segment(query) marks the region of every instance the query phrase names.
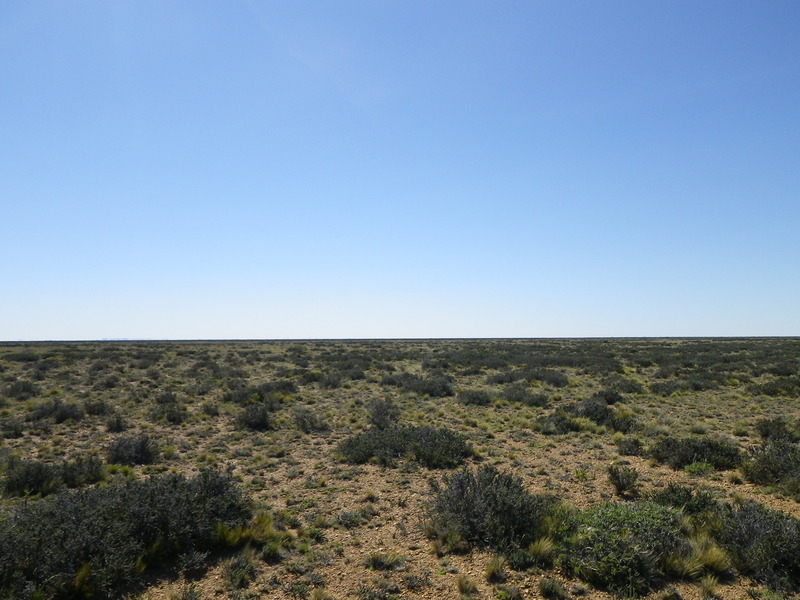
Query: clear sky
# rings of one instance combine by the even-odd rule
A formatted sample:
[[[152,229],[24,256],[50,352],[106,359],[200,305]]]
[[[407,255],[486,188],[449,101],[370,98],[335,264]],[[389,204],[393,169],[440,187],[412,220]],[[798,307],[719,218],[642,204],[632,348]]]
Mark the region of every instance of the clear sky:
[[[0,340],[101,339],[670,336],[800,335],[800,3],[795,0],[518,1],[338,0],[261,2],[242,0],[7,0],[0,4]]]

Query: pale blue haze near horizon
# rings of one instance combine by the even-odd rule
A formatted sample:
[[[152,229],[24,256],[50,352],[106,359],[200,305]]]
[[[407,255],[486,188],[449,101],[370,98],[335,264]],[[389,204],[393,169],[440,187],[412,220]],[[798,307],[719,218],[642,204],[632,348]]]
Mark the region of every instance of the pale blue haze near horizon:
[[[0,4],[0,202],[2,208],[0,340],[469,337],[800,336],[800,3],[794,0],[722,1],[300,1],[10,0]]]

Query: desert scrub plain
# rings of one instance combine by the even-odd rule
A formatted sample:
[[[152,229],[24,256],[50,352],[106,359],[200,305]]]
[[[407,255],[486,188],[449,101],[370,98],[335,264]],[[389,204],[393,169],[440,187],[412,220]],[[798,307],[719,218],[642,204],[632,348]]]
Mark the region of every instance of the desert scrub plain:
[[[796,598],[800,581],[800,339],[728,339],[303,341],[0,343],[0,599],[126,598],[131,600],[254,599],[600,599],[624,597],[663,599]]]

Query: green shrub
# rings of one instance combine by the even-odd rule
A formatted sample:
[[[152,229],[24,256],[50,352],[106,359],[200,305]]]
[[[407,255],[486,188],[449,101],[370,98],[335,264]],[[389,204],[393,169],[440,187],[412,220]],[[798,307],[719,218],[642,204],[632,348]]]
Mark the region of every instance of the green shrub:
[[[22,437],[24,434],[23,422],[19,419],[12,417],[3,419],[0,423],[0,431],[2,431],[2,437],[8,439],[14,439]]]
[[[638,493],[638,484],[639,472],[634,468],[629,466],[617,464],[613,464],[608,467],[608,474],[609,480],[618,495],[622,497],[629,496],[636,496]]]
[[[109,406],[107,402],[101,398],[97,398],[93,399],[86,399],[84,402],[84,409],[87,414],[94,416],[101,416],[106,415],[109,411]]]
[[[715,469],[724,470],[736,468],[742,461],[741,453],[735,443],[724,438],[708,437],[694,437],[678,438],[671,436],[666,436],[659,439],[650,449],[650,455],[657,460],[664,463],[677,470],[696,462],[703,462],[711,464]]]
[[[729,506],[720,515],[716,536],[719,542],[728,552],[738,570],[743,574],[774,587],[795,590],[800,586],[800,520],[781,512],[767,508],[757,502],[750,500],[736,506]]]
[[[230,477],[214,472],[204,472],[192,479],[174,474],[100,488],[90,488],[75,492],[63,492],[38,501],[19,506],[0,515],[0,597],[27,599],[38,597],[61,599],[80,597],[120,597],[119,588],[133,581],[139,571],[148,566],[170,561],[187,552],[211,549],[217,544],[216,529],[218,522],[232,527],[244,524],[249,516],[247,502]]]
[[[123,431],[128,428],[127,422],[123,416],[119,413],[114,412],[110,415],[106,421],[106,428],[108,432],[113,433],[119,433]]]
[[[651,492],[648,496],[651,501],[661,505],[674,507],[689,515],[699,515],[705,513],[714,513],[718,508],[718,502],[713,493],[706,489],[698,489],[676,483],[670,483],[663,489],[655,492]]]
[[[641,456],[643,451],[643,445],[640,439],[636,437],[626,436],[619,439],[616,444],[620,455],[623,456]]]
[[[434,483],[434,497],[429,507],[429,533],[431,537],[446,535],[451,531],[470,544],[479,548],[488,548],[503,552],[516,550],[527,545],[539,537],[546,518],[558,502],[554,497],[547,495],[533,495],[526,491],[520,478],[500,472],[492,465],[483,465],[475,471],[464,470],[446,478],[444,488]]]
[[[238,415],[236,419],[237,426],[243,429],[247,429],[257,431],[265,431],[273,428],[272,409],[266,404],[261,402],[257,402],[245,406]]]
[[[800,477],[800,446],[784,438],[770,439],[750,452],[748,458],[742,463],[742,471],[746,479],[751,482],[762,485],[769,485],[782,484],[792,479]]]
[[[797,442],[800,438],[797,432],[797,427],[790,427],[789,422],[783,417],[768,419],[761,419],[755,423],[755,429],[764,441],[778,441]]]
[[[330,427],[324,419],[309,408],[305,407],[298,407],[293,410],[293,416],[298,429],[304,433],[316,433],[329,431]]]
[[[431,397],[447,397],[453,395],[452,382],[452,378],[442,373],[435,373],[425,377],[409,373],[387,374],[381,381],[381,385],[396,387],[422,395],[427,395]]]
[[[39,387],[34,383],[29,381],[17,380],[7,385],[5,389],[5,396],[12,399],[19,400],[25,400],[35,396],[39,393]]]
[[[107,462],[112,464],[129,465],[144,465],[154,463],[157,459],[160,451],[158,445],[152,438],[145,434],[136,434],[134,435],[118,437],[109,444],[106,449]]]
[[[545,394],[532,392],[525,383],[516,382],[505,386],[502,392],[502,397],[511,402],[518,402],[529,406],[544,407],[549,403],[549,397]]]
[[[35,460],[28,460],[11,457],[6,463],[3,475],[3,493],[8,496],[24,496],[35,495],[46,496],[57,491],[63,482],[62,481],[60,469],[55,465]]]
[[[369,422],[375,428],[381,430],[387,429],[394,426],[397,422],[400,415],[400,410],[391,399],[375,398],[369,402]]]
[[[543,598],[550,600],[567,600],[569,595],[560,580],[552,576],[548,576],[541,579],[538,585],[538,589]]]
[[[580,430],[580,425],[572,416],[559,409],[537,420],[538,424],[543,434],[548,435],[560,435]]]
[[[488,406],[492,401],[492,396],[486,390],[463,390],[458,393],[457,397],[458,401],[465,405],[482,406]]]
[[[371,428],[365,432],[347,439],[340,443],[337,449],[347,462],[361,464],[374,460],[385,466],[392,466],[397,459],[406,456],[429,468],[450,468],[456,466],[472,453],[471,447],[461,435],[444,428],[437,429],[427,426],[421,427],[394,427],[386,429]]]
[[[582,579],[600,588],[628,597],[644,595],[648,590],[658,585],[666,576],[665,567],[669,559],[676,554],[688,552],[689,546],[682,529],[682,519],[680,511],[649,502],[634,502],[630,503],[605,503],[594,507],[579,515],[572,536],[568,539],[563,559],[565,564]]]
[[[247,587],[255,578],[257,573],[255,564],[252,556],[252,552],[246,549],[229,560],[225,566],[223,573],[223,577],[229,586],[235,589],[239,589]]]

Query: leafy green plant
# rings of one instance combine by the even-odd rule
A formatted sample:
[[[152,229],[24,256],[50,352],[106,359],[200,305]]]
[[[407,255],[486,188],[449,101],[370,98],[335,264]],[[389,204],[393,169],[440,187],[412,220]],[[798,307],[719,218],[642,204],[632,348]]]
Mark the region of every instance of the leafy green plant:
[[[689,553],[689,545],[683,530],[682,518],[679,511],[649,502],[633,502],[629,503],[605,503],[592,508],[578,516],[572,535],[568,538],[562,558],[565,564],[582,579],[599,587],[627,597],[641,595],[664,579],[666,575],[665,569],[673,555]]]

